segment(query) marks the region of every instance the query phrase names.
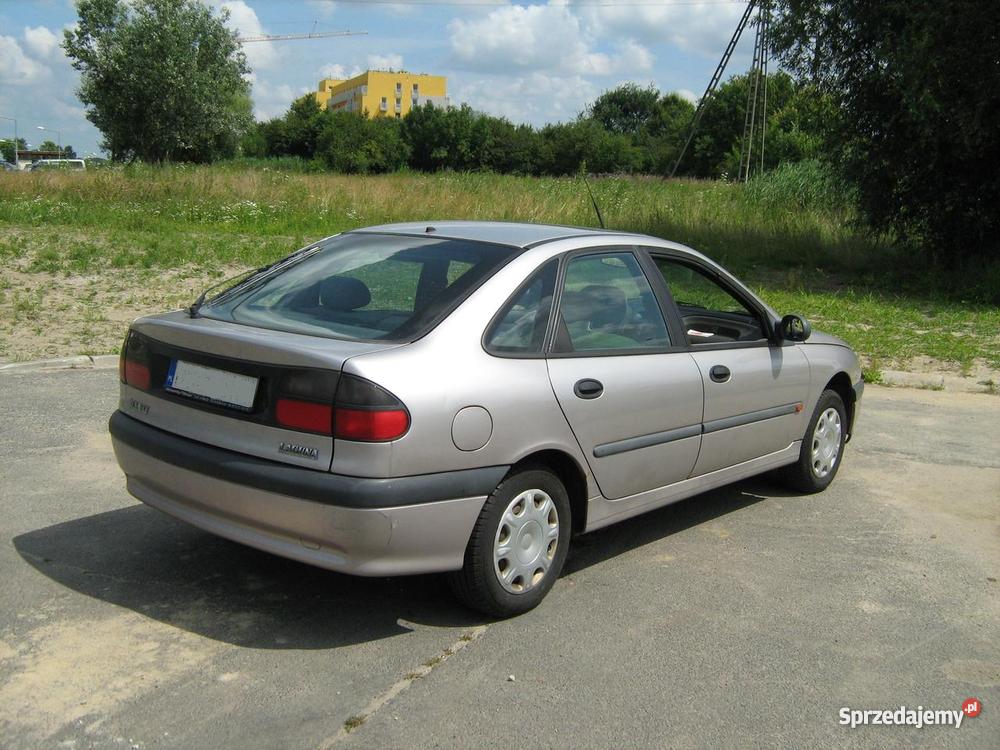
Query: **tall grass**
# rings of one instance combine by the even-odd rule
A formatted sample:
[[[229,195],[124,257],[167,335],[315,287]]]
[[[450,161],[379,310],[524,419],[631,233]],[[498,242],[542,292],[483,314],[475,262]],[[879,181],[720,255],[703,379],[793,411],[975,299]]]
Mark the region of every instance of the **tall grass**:
[[[399,174],[383,176],[347,176],[303,173],[297,161],[294,172],[281,169],[281,165],[251,169],[241,166],[156,168],[144,166],[76,173],[0,174],[0,223],[111,233],[123,231],[174,238],[157,246],[146,262],[166,267],[194,260],[191,238],[204,233],[302,241],[365,225],[411,220],[479,219],[594,226],[597,222],[583,183],[574,178],[528,178],[482,174]],[[874,246],[850,225],[847,209],[814,202],[786,208],[761,184],[746,186],[704,181],[669,181],[635,178],[604,178],[592,185],[609,228],[648,233],[684,242],[733,265],[805,263],[844,266],[869,255]],[[220,262],[255,261],[259,256],[247,242],[239,241],[212,249]]]
[[[176,303],[179,276],[200,287],[242,268],[263,264],[321,237],[352,228],[388,222],[481,219],[595,226],[598,221],[580,179],[528,178],[482,174],[397,174],[382,176],[347,176],[308,173],[308,165],[293,161],[232,163],[213,167],[115,167],[78,173],[0,173],[0,355],[27,356],[36,350],[19,348],[17,333],[37,295],[84,276],[99,289],[117,289],[111,280],[135,279],[119,285],[129,294],[140,287],[151,294],[148,311]],[[809,162],[776,170],[745,185],[711,181],[605,178],[591,182],[609,228],[642,232],[685,243],[724,263],[757,289],[776,309],[813,315],[820,327],[849,339],[875,368],[924,355],[970,367],[980,358],[1000,368],[1000,308],[973,302],[1000,297],[1000,266],[947,277],[915,272],[900,248],[868,237],[855,226],[849,198],[819,165]],[[65,345],[65,353],[117,345],[122,333],[109,321],[105,340]],[[100,310],[111,315],[115,297],[108,297]]]

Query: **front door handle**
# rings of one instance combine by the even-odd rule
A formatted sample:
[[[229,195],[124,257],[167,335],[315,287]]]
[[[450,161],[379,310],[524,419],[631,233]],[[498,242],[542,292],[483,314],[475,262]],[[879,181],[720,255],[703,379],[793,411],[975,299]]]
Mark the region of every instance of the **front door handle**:
[[[603,392],[603,383],[594,379],[581,379],[574,386],[574,394],[581,399],[594,399],[600,396]]]
[[[723,365],[715,365],[710,370],[710,377],[712,381],[719,383],[724,383],[730,380],[731,374],[730,369]]]

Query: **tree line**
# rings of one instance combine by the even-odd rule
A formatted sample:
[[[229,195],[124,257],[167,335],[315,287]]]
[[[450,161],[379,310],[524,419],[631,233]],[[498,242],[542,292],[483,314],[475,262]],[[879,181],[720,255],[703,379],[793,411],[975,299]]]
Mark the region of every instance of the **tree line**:
[[[312,161],[318,168],[347,173],[382,173],[407,168],[424,171],[452,170],[527,175],[567,175],[584,171],[595,173],[663,174],[669,171],[683,146],[694,112],[694,106],[680,95],[628,83],[606,92],[574,120],[536,128],[472,110],[469,106],[442,108],[428,103],[415,108],[403,118],[368,117],[363,114],[321,109],[311,94],[296,100],[283,116],[255,124],[240,142],[244,156],[265,158],[293,156]],[[797,83],[785,72],[768,76],[769,114],[765,167],[821,156],[823,113],[831,107],[830,100],[814,87]],[[749,77],[735,76],[721,85],[678,172],[683,175],[716,178],[737,172]]]
[[[534,128],[461,108],[420,107],[400,121],[321,111],[311,97],[295,102],[283,117],[255,124],[250,115],[250,69],[235,33],[225,26],[228,10],[215,11],[198,0],[77,0],[79,23],[64,32],[64,51],[82,76],[78,94],[114,160],[210,162],[239,153],[256,156],[297,156],[328,169],[351,173],[384,172],[407,167],[423,170],[483,170],[526,175],[561,175],[579,171],[664,174],[676,158],[692,105],[678,96],[630,84],[608,91],[574,121]],[[1000,231],[1000,3],[995,0],[879,0],[773,0],[771,40],[784,70],[770,78],[765,168],[817,155],[844,181],[866,225],[941,265],[972,264],[973,259],[998,257]],[[747,78],[738,76],[722,84],[710,104],[679,174],[710,178],[736,174],[746,100]]]

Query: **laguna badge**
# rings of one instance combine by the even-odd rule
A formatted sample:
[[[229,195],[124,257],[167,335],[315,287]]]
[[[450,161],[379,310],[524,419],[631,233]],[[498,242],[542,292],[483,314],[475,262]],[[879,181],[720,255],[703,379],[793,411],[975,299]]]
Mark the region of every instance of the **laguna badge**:
[[[279,452],[285,453],[315,460],[319,459],[319,452],[317,448],[283,442],[279,445]]]

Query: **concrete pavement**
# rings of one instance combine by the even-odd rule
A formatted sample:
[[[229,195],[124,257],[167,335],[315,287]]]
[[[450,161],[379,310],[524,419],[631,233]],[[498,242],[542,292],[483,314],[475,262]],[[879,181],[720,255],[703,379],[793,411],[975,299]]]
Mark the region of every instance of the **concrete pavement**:
[[[718,746],[996,747],[1000,742],[1000,560],[1000,397],[869,387],[858,431],[834,486],[818,497],[793,496],[765,479],[742,482],[575,540],[566,571],[540,609],[514,620],[492,623],[456,605],[441,578],[356,579],[303,566],[209,536],[132,501],[111,454],[105,423],[117,400],[114,370],[6,373],[0,378],[0,747],[74,747],[695,747]],[[956,728],[839,727],[839,708],[956,708],[969,695],[983,700],[984,713]]]

